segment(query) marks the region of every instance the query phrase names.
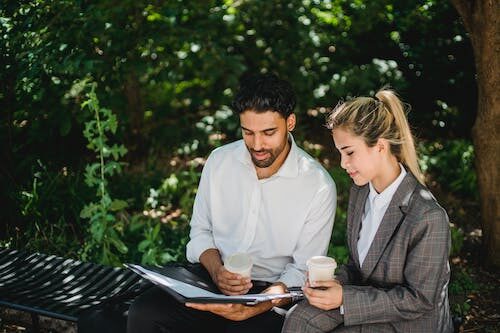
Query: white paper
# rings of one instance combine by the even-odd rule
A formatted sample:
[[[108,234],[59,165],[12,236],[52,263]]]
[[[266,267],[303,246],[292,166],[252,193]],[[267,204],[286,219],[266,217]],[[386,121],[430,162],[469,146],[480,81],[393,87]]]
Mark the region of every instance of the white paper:
[[[219,296],[219,295],[195,286],[173,279],[161,274],[147,269],[141,266],[132,264],[127,264],[127,266],[131,267],[139,271],[148,276],[151,281],[156,282],[161,285],[165,286],[173,290],[179,294],[187,298],[198,297],[215,297]]]

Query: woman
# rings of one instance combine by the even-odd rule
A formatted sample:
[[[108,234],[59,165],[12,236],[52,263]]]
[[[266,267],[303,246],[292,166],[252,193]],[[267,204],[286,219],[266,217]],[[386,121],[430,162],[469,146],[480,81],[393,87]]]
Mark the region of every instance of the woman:
[[[335,145],[341,155],[341,167],[347,171],[354,183],[350,192],[347,219],[347,236],[350,253],[349,262],[337,270],[336,281],[315,282],[314,288],[307,282],[303,289],[307,299],[299,304],[286,321],[282,332],[452,332],[452,327],[448,299],[450,234],[447,214],[424,185],[423,176],[419,168],[413,139],[401,101],[392,90],[382,89],[373,97],[360,97],[337,106],[330,115],[327,124],[332,133]]]

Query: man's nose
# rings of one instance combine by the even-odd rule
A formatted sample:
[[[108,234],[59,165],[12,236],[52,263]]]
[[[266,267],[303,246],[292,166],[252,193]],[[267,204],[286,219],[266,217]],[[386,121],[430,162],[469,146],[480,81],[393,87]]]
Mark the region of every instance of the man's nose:
[[[262,139],[260,135],[255,135],[254,138],[254,145],[253,149],[256,151],[260,151],[262,149],[262,145],[263,145]]]

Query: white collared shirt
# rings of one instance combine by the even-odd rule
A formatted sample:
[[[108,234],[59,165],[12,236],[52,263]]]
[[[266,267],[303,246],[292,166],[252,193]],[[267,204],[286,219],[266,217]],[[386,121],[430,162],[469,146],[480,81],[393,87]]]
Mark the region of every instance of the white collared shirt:
[[[201,178],[193,209],[191,223],[190,240],[187,246],[187,258],[191,263],[199,262],[200,255],[206,250],[212,248],[219,249],[223,262],[227,256],[239,252],[245,252],[251,255],[253,260],[252,279],[273,282],[280,281],[289,286],[302,286],[305,281],[306,260],[313,256],[326,254],[332,231],[336,202],[336,189],[333,180],[319,163],[297,146],[290,134],[291,148],[287,157],[280,169],[271,177],[259,180],[253,163],[243,140],[237,141],[214,150],[207,160]]]
[[[382,221],[384,215],[391,201],[394,194],[407,173],[403,166],[399,164],[401,170],[399,176],[385,189],[381,193],[377,193],[371,182],[369,182],[369,194],[365,203],[364,212],[362,220],[362,224],[357,245],[360,265],[362,266],[377,231]]]

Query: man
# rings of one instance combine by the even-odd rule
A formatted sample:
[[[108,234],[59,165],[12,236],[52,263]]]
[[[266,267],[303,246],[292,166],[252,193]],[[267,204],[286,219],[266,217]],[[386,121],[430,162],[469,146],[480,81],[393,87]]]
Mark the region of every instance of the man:
[[[332,229],[336,202],[335,184],[326,171],[311,157],[296,145],[290,133],[295,128],[296,118],[293,112],[295,105],[295,96],[290,84],[272,75],[256,75],[243,81],[233,103],[234,110],[239,113],[243,139],[216,149],[211,153],[204,167],[195,201],[191,223],[190,241],[187,245],[187,258],[192,263],[199,263],[222,292],[228,295],[237,295],[251,292],[283,293],[291,286],[302,286],[305,280],[306,260],[313,255],[326,255]],[[128,332],[186,332],[204,330],[244,332],[266,331],[279,333],[284,319],[277,311],[269,311],[276,307],[285,306],[290,300],[264,302],[254,306],[238,304],[179,304],[163,291],[154,288],[136,300],[129,311]],[[248,253],[253,259],[252,280],[227,271],[223,265],[225,258],[237,252]]]

